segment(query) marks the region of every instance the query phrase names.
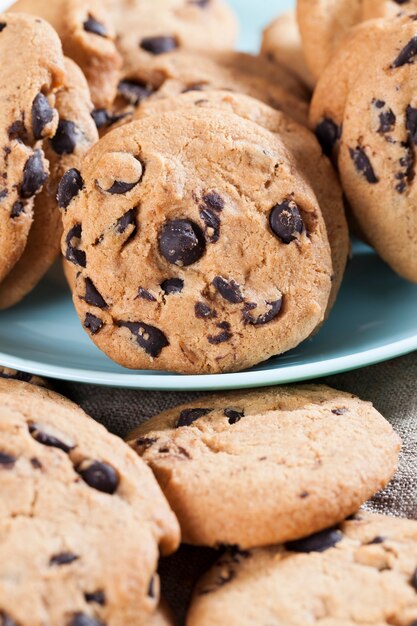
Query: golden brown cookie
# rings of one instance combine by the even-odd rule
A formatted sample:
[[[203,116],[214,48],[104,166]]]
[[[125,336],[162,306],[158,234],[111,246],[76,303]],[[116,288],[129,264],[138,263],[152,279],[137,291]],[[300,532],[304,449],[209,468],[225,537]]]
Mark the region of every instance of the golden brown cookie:
[[[105,624],[141,626],[152,616],[159,602],[159,581],[156,571],[160,547],[166,554],[176,549],[179,539],[178,524],[150,471],[125,444],[91,419],[78,407],[59,395],[21,382],[0,379],[0,497],[2,504],[0,516],[0,605],[3,624],[64,624],[70,626],[97,626]]]
[[[150,466],[180,522],[184,542],[205,546],[234,545],[247,549],[301,538],[339,522],[357,510],[365,501],[388,483],[397,468],[400,441],[390,425],[371,405],[351,395],[322,386],[305,385],[290,387],[278,387],[252,392],[236,392],[209,396],[167,411],[147,421],[129,436],[129,443]]]
[[[87,155],[80,172],[69,171],[61,183],[59,197],[64,213],[63,254],[73,259],[79,273],[73,300],[83,324],[95,343],[116,362],[134,369],[167,369],[181,372],[208,373],[239,370],[296,346],[311,333],[324,318],[331,286],[332,262],[325,223],[314,191],[300,173],[290,152],[277,135],[229,111],[197,110],[163,114],[129,124],[106,135]]]

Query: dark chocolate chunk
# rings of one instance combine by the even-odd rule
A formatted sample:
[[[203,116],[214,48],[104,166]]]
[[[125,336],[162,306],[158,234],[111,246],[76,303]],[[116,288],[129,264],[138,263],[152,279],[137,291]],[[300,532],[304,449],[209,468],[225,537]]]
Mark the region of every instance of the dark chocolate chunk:
[[[136,106],[149,97],[153,92],[153,88],[146,84],[140,81],[136,80],[123,80],[119,82],[118,89],[118,93],[126,100],[133,105]]]
[[[217,317],[217,313],[213,308],[212,310],[209,306],[202,302],[197,302],[195,305],[195,316],[200,319],[213,319]]]
[[[96,335],[104,326],[104,322],[99,318],[90,313],[87,313],[85,317],[84,323],[84,327],[90,331],[91,335]]]
[[[21,198],[27,199],[32,197],[39,191],[41,190],[49,175],[45,172],[43,164],[42,153],[38,148],[29,158],[24,166],[23,177],[23,181],[20,190],[20,194]]]
[[[136,235],[137,229],[136,213],[136,209],[130,209],[122,216],[117,220],[115,226],[116,230],[119,234],[123,234],[127,230],[129,226],[133,226],[133,230],[128,240]]]
[[[376,537],[367,543],[367,545],[377,545],[381,544],[385,542],[386,538],[381,536],[376,536]]]
[[[188,266],[198,261],[204,255],[206,248],[206,244],[203,232],[199,226],[190,220],[184,219],[176,219],[165,223],[159,235],[159,246],[161,254],[169,263],[176,264],[180,266]]]
[[[0,22],[0,33],[6,28],[7,24],[4,22]]]
[[[375,184],[379,182],[378,178],[375,174],[371,163],[363,148],[359,146],[354,149],[349,148],[349,153],[357,171],[363,175],[367,181],[371,184]]]
[[[45,94],[39,93],[35,98],[32,105],[32,127],[35,140],[38,140],[42,138],[44,129],[53,119],[53,110]]]
[[[92,306],[103,309],[107,308],[107,303],[98,291],[90,278],[85,278],[85,286],[86,290],[84,299],[86,303]]]
[[[233,280],[227,280],[222,277],[216,276],[212,282],[212,284],[222,297],[227,301],[234,304],[241,303],[244,299],[241,292],[238,284]]]
[[[278,316],[281,311],[283,302],[283,297],[273,302],[269,302],[265,303],[270,307],[270,310],[264,314],[255,317],[249,312],[255,309],[257,305],[252,304],[254,303],[249,303],[245,305],[243,314],[243,318],[245,322],[255,326],[267,324],[273,320]]]
[[[164,281],[161,285],[162,289],[166,295],[170,295],[180,293],[182,292],[184,285],[184,281],[179,278],[172,278]]]
[[[13,456],[7,453],[3,452],[0,451],[0,469],[4,468],[9,469],[11,469],[15,464],[17,460],[16,457]]]
[[[6,189],[4,189],[0,191],[0,202],[5,198],[6,198],[8,194],[8,190]]]
[[[78,248],[81,239],[82,233],[82,226],[80,223],[76,223],[70,230],[67,234],[66,239],[66,243],[67,247],[65,255],[66,259],[76,265],[85,268],[86,266],[86,253],[82,250]]]
[[[324,118],[317,126],[315,130],[316,135],[319,142],[323,150],[324,154],[330,157],[332,153],[334,147],[336,143],[340,136],[340,128],[332,119],[328,118]]]
[[[115,181],[111,187],[105,191],[110,194],[115,195],[120,195],[125,194],[132,190],[139,183],[141,179],[133,183],[129,183],[121,181]]]
[[[304,230],[304,224],[297,205],[293,200],[285,200],[285,201],[274,206],[270,212],[269,221],[270,227],[272,231],[281,241],[283,243],[288,245],[297,238],[297,235],[301,234]]]
[[[96,490],[112,495],[116,492],[119,484],[119,477],[117,471],[107,463],[95,460],[86,460],[76,467],[77,473],[81,476],[85,483]]]
[[[417,591],[417,568],[416,568],[413,573],[410,580],[410,583],[415,590]]]
[[[206,207],[202,207],[200,211],[200,216],[205,225],[205,226],[208,231],[208,239],[211,243],[215,243],[219,240],[220,236],[220,217],[211,209]]]
[[[144,50],[154,55],[159,55],[165,53],[171,52],[179,47],[179,42],[175,37],[169,36],[156,36],[144,38],[140,43],[140,47]]]
[[[149,449],[153,445],[159,440],[157,438],[143,437],[140,438],[135,441],[136,445],[144,449],[144,450]]]
[[[406,128],[408,132],[409,137],[411,141],[414,145],[417,145],[417,109],[408,105],[406,111]]]
[[[152,598],[153,599],[157,597],[157,577],[155,574],[151,579],[148,586],[148,594],[147,592],[148,597]]]
[[[340,530],[334,528],[330,528],[312,535],[306,538],[286,543],[286,549],[290,551],[303,553],[318,552],[323,552],[333,547],[342,540],[343,536]]]
[[[14,371],[10,373],[5,373],[7,372],[0,371],[0,378],[17,380],[25,382],[30,382],[32,379],[32,374],[20,371]]]
[[[106,38],[108,35],[107,29],[104,24],[98,21],[89,13],[88,19],[83,23],[84,31]]]
[[[215,326],[222,332],[216,335],[209,335],[208,338],[209,343],[213,345],[217,345],[228,341],[232,338],[233,334],[231,331],[231,327],[230,323],[226,322],[221,322]]]
[[[18,140],[27,143],[28,141],[28,134],[25,126],[23,120],[18,120],[13,122],[8,129],[8,135],[10,140]]]
[[[225,202],[221,196],[216,192],[211,192],[204,195],[202,199],[205,205],[211,209],[217,212],[221,212],[224,208]]]
[[[116,326],[128,328],[133,335],[135,335],[137,342],[141,348],[143,348],[146,353],[153,358],[157,358],[165,347],[170,345],[168,340],[164,333],[156,327],[140,322],[126,322],[118,321]]]
[[[128,113],[112,114],[107,111],[103,108],[94,109],[91,113],[91,115],[96,125],[97,129],[103,128],[107,126],[110,126],[125,118],[129,115]]]
[[[75,123],[69,120],[60,120],[58,126],[56,134],[50,141],[52,147],[55,153],[61,155],[73,153],[76,147],[78,141],[79,131]]]
[[[382,134],[390,132],[394,128],[396,121],[396,117],[392,110],[393,109],[388,108],[387,110],[380,113],[379,116],[380,124],[377,132]]]
[[[414,62],[414,59],[417,53],[417,36],[414,36],[406,45],[401,51],[393,63],[392,68],[398,68],[406,64],[410,64]]]
[[[210,408],[193,408],[191,409],[184,409],[180,414],[179,418],[176,423],[176,428],[187,427],[194,423],[197,420],[205,416],[214,410]]]
[[[373,103],[376,108],[380,109],[384,107],[386,103],[385,102],[385,101],[378,99],[373,99],[372,103]]]
[[[19,626],[18,623],[7,614],[3,611],[0,611],[0,626]]]
[[[75,555],[71,553],[63,552],[65,553],[60,553],[55,555],[51,557],[49,563],[51,566],[54,565],[60,566],[70,564],[79,559],[79,556]]]
[[[140,287],[138,291],[138,297],[142,299],[146,300],[150,302],[154,302],[158,301],[156,299],[150,292],[145,289],[141,287]]]
[[[104,591],[99,590],[94,592],[88,593],[88,592],[84,594],[85,599],[87,603],[92,603],[97,604],[101,606],[105,606],[106,604],[106,597]]]
[[[224,414],[228,419],[229,424],[233,425],[234,424],[240,421],[244,416],[244,411],[230,408],[228,408],[224,410]]]
[[[61,450],[66,453],[69,453],[75,446],[66,442],[52,434],[47,432],[48,429],[37,423],[29,423],[28,428],[29,432],[34,439],[39,443],[46,446],[56,448]]]
[[[104,626],[104,624],[98,620],[80,612],[74,614],[72,618],[68,624],[68,626]]]
[[[13,204],[10,215],[12,219],[14,219],[20,216],[25,210],[25,205],[21,202],[17,201]]]
[[[73,167],[65,173],[60,182],[58,188],[57,201],[58,199],[58,206],[62,209],[67,209],[72,200],[77,196],[84,186],[84,182],[79,171]]]

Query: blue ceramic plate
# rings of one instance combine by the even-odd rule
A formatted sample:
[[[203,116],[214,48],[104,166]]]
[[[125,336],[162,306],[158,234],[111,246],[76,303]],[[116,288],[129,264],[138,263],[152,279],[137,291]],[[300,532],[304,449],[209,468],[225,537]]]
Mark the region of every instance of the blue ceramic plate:
[[[0,364],[55,378],[114,386],[149,389],[198,390],[240,388],[304,380],[361,367],[409,352],[417,349],[417,288],[396,276],[369,248],[359,244],[354,246],[354,256],[349,266],[340,296],[331,317],[319,334],[288,354],[278,357],[242,373],[206,376],[182,376],[163,373],[125,370],[112,362],[95,347],[83,330],[74,311],[69,293],[62,277],[52,273],[42,283],[24,302],[11,310],[0,313]],[[255,50],[258,43],[260,30],[279,10],[279,3],[268,0],[233,0],[243,24],[241,48]],[[281,2],[281,8],[287,8],[291,2]]]

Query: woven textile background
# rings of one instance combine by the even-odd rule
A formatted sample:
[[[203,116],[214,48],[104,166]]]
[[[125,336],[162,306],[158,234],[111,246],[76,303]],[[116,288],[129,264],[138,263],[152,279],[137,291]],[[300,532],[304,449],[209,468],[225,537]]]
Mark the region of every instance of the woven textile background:
[[[362,399],[372,401],[377,409],[387,418],[403,440],[403,446],[399,471],[388,488],[376,496],[366,507],[375,511],[417,519],[417,353],[368,368],[320,380],[338,389],[357,394]],[[194,393],[152,392],[111,389],[100,387],[68,384],[59,384],[58,390],[83,407],[86,412],[102,423],[112,432],[123,437],[138,424],[160,411],[193,399],[202,395]],[[183,624],[186,609],[195,582],[201,573],[205,571],[217,557],[215,551],[192,548],[184,546],[175,556],[162,560],[160,570],[164,594],[173,610],[179,626]]]

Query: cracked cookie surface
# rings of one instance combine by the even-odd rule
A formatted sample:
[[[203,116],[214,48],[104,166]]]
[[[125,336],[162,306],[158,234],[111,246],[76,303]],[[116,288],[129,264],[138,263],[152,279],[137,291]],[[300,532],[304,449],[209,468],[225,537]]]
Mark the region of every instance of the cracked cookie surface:
[[[165,412],[144,423],[128,437],[129,443],[150,466],[180,522],[184,542],[206,546],[235,545],[245,548],[268,545],[303,537],[340,521],[357,510],[366,500],[387,484],[396,469],[400,442],[390,425],[371,405],[349,394],[318,385],[306,385],[209,396]]]
[[[159,582],[156,572],[159,550],[168,553],[177,547],[179,536],[177,522],[150,471],[125,444],[91,419],[73,403],[52,392],[17,381],[0,379],[0,494],[2,505],[0,516],[0,614],[4,624],[91,626],[142,624],[155,613],[159,598]]]

